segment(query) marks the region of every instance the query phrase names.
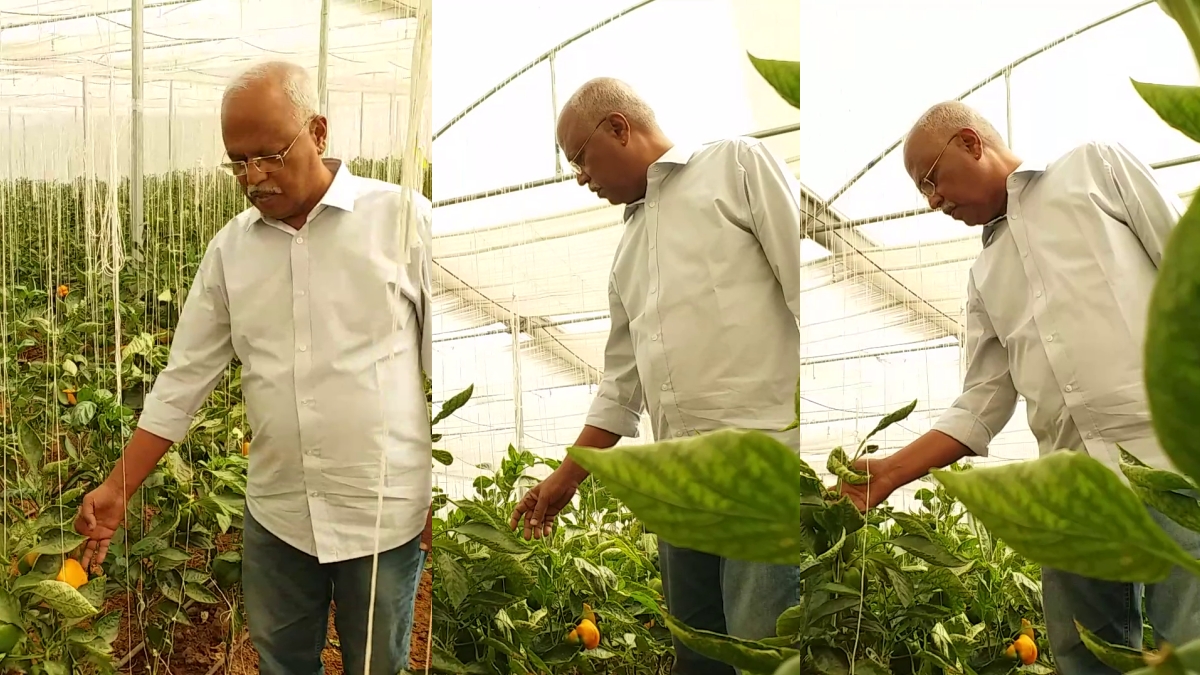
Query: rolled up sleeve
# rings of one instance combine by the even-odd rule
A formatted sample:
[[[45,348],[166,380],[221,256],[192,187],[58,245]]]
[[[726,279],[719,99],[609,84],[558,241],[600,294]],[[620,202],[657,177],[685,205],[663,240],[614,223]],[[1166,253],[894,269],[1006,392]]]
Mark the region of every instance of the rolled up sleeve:
[[[610,279],[609,294],[611,326],[605,352],[604,372],[598,393],[591,406],[586,420],[586,424],[623,437],[637,437],[641,414],[644,408],[644,399],[636,364],[636,358],[627,314],[615,288],[614,282]]]
[[[174,334],[167,366],[157,377],[139,418],[138,427],[150,433],[173,442],[181,442],[189,431],[194,416],[226,370],[234,355],[223,270],[219,252],[214,244],[210,243],[186,299]]]
[[[968,306],[965,347],[969,358],[962,393],[934,424],[933,428],[953,438],[969,448],[976,456],[986,456],[990,442],[1006,425],[1015,411],[1018,395],[1010,374],[1007,349],[1002,345],[987,314],[972,277],[968,283]]]

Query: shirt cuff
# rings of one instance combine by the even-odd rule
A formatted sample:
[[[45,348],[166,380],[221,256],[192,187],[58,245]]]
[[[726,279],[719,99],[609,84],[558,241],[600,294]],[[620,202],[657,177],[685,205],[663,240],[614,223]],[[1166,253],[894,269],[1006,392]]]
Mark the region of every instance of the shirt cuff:
[[[977,456],[984,457],[988,456],[988,447],[993,437],[993,433],[978,416],[960,408],[950,408],[944,412],[933,426],[933,429],[945,434],[966,446]]]
[[[616,403],[606,398],[598,397],[593,401],[586,419],[585,424],[627,438],[637,438],[639,433],[640,414]]]
[[[178,443],[183,441],[191,427],[192,417],[184,413],[177,408],[156,397],[152,390],[144,402],[143,410],[138,422],[138,428],[165,439]]]

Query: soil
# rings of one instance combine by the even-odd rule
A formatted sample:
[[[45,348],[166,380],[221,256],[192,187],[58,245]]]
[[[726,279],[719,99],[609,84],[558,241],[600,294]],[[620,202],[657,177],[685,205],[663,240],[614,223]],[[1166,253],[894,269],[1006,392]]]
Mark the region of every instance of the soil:
[[[168,675],[207,675],[216,664],[215,672],[224,675],[249,675],[258,673],[258,657],[244,629],[229,654],[225,653],[229,630],[228,611],[215,610],[211,607],[192,606],[188,611],[188,616],[193,625],[176,627],[172,653],[151,657],[144,648],[118,670],[123,673],[158,673]],[[418,592],[410,654],[410,672],[423,673],[427,669],[428,634],[432,612],[432,574],[429,568],[424,573]],[[136,602],[133,592],[110,597],[104,612],[122,609],[121,629],[113,647],[119,661],[142,640],[142,626],[131,620],[130,604]],[[331,609],[326,645],[322,657],[327,675],[344,675],[334,621],[335,609]],[[157,664],[157,668],[151,668],[151,661]]]

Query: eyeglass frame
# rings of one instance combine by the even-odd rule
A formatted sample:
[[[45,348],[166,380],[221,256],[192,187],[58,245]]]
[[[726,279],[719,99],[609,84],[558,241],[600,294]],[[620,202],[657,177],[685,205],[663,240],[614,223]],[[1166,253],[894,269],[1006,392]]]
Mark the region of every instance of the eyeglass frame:
[[[951,136],[946,142],[939,154],[931,165],[918,187],[919,190],[926,199],[932,198],[937,189],[935,182],[930,180],[930,178],[945,152],[953,141],[960,136],[961,131]]]
[[[590,140],[601,126],[609,119],[606,114],[596,125],[577,151],[574,156],[568,159],[568,164],[577,176],[584,173],[580,165],[575,162],[583,152]]]
[[[250,164],[262,173],[267,174],[286,168],[285,158],[303,133],[309,129],[309,125],[315,117],[308,117],[287,148],[280,153],[271,155],[250,158],[243,160],[226,162],[221,164],[221,168],[234,177],[240,177],[247,174]],[[276,169],[266,170],[259,166],[260,161],[279,159],[280,166]],[[240,174],[235,172],[239,164],[245,169]]]

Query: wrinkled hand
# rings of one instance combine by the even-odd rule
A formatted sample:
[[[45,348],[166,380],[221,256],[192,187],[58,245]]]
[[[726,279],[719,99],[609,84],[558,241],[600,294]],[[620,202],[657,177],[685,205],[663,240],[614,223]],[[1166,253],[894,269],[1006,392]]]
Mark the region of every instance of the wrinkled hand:
[[[85,496],[74,525],[77,532],[88,538],[82,557],[81,563],[84,569],[89,569],[93,559],[96,565],[102,564],[107,554],[112,537],[120,526],[127,508],[127,501],[120,487],[105,482]]]
[[[870,478],[866,483],[857,485],[843,482],[838,487],[841,494],[848,496],[857,508],[863,512],[875,507],[887,499],[897,486],[891,476],[891,469],[886,459],[873,460],[861,459],[854,463],[852,468],[856,471],[865,474],[869,474]]]
[[[536,539],[549,537],[553,533],[554,520],[557,515],[571,500],[577,491],[579,483],[564,470],[562,465],[543,481],[530,490],[514,511],[510,519],[510,528],[514,531],[524,518],[523,536],[527,541],[532,537]]]
[[[432,517],[433,509],[431,507],[427,515],[427,520],[425,528],[421,535],[420,546],[420,550],[427,552],[430,552],[432,548]]]

